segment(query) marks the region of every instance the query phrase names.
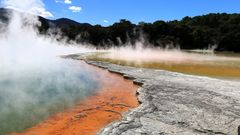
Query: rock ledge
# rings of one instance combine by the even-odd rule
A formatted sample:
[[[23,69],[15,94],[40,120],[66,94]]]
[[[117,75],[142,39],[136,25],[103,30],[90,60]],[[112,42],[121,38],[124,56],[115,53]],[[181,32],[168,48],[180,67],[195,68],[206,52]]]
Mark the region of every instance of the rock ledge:
[[[238,128],[240,124],[240,82],[227,81],[205,77],[194,76],[160,70],[146,69],[122,66],[103,62],[89,61],[85,61],[89,64],[108,69],[109,71],[123,75],[125,78],[133,80],[133,82],[142,86],[138,91],[138,99],[141,104],[140,106],[125,113],[121,121],[117,121],[108,125],[97,134],[101,135],[169,135],[199,135],[203,134],[214,135],[238,135]]]

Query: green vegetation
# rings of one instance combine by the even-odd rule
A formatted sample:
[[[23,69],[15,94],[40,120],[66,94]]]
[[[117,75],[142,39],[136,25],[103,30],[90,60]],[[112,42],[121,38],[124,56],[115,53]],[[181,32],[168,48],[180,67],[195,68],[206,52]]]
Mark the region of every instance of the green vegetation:
[[[127,20],[121,20],[108,27],[104,27],[99,25],[93,25],[86,23],[79,23],[69,19],[63,18],[55,20],[50,20],[40,17],[39,18],[42,24],[39,30],[41,34],[49,34],[49,29],[51,29],[51,35],[58,34],[59,36],[59,31],[53,32],[55,28],[56,29],[62,31],[62,33],[59,39],[60,41],[63,37],[67,37],[69,41],[75,41],[78,43],[89,43],[99,48],[106,48],[114,46],[119,46],[132,45],[136,43],[139,39],[144,38],[144,45],[147,46],[159,47],[168,48],[175,48],[175,47],[186,50],[199,49],[212,49],[216,51],[221,51],[240,52],[240,14],[213,13],[205,15],[193,17],[185,17],[181,20],[175,20],[166,22],[161,20],[151,23],[141,22],[138,24],[134,24]],[[0,22],[6,22],[7,18],[5,14],[6,14],[6,10],[0,8]]]
[[[169,48],[178,47],[185,50],[196,49],[213,49],[216,51],[223,51],[240,52],[240,14],[229,14],[223,13],[221,14],[211,14],[200,16],[192,17],[186,17],[179,21],[176,20],[167,22],[163,21],[157,21],[152,23],[148,23],[142,22],[137,25],[132,23],[127,20],[120,20],[120,22],[115,23],[111,26],[105,27],[98,25],[93,26],[89,24],[76,24],[76,22],[71,23],[65,19],[58,21],[57,26],[60,27],[63,33],[63,36],[67,36],[70,40],[74,40],[80,43],[85,42],[90,43],[96,46],[103,48],[114,46],[120,46],[129,44],[133,44],[137,41],[142,37],[146,40],[144,45],[158,47]],[[46,31],[46,28],[50,27],[48,23],[44,23],[40,29],[42,31]]]

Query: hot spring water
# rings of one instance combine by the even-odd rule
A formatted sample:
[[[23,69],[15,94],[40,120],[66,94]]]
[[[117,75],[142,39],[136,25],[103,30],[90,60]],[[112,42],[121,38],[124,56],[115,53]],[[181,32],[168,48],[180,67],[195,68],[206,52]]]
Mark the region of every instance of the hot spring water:
[[[36,124],[53,114],[62,111],[67,108],[72,106],[78,101],[88,96],[100,87],[98,83],[96,74],[80,63],[72,60],[60,59],[60,55],[77,53],[90,51],[82,47],[80,48],[72,47],[63,42],[61,43],[57,42],[55,38],[48,38],[37,33],[35,26],[40,25],[37,18],[28,14],[33,14],[40,15],[33,9],[41,9],[44,13],[48,13],[45,9],[41,0],[2,0],[1,6],[5,7],[12,8],[18,11],[27,11],[27,13],[14,13],[9,15],[11,20],[7,27],[0,31],[0,134],[5,134],[11,132],[19,132]],[[155,49],[137,48],[121,48],[112,50],[107,54],[91,58],[93,59],[102,60],[124,65],[152,68],[157,68],[186,73],[209,75],[219,75],[234,77],[240,77],[239,57],[230,57],[211,55],[194,54],[178,51],[168,51]]]
[[[22,131],[38,123],[53,114],[57,112],[62,111],[67,108],[73,105],[78,101],[89,95],[99,87],[92,72],[86,69],[81,63],[69,60],[60,60],[65,64],[58,68],[54,68],[45,70],[44,66],[39,68],[21,72],[11,73],[2,72],[2,69],[0,69],[0,111],[0,134],[4,134],[10,132]],[[18,68],[16,64],[16,68]]]
[[[82,47],[74,47],[64,42],[57,42],[55,38],[46,37],[38,34],[36,26],[41,25],[38,21],[37,17],[30,14],[39,15],[38,13],[34,12],[36,8],[47,13],[41,0],[1,0],[1,6],[7,8],[11,8],[19,12],[9,13],[10,23],[0,31],[0,135],[12,132],[19,132],[36,124],[50,116],[69,107],[74,105],[78,101],[89,95],[99,87],[94,73],[85,67],[84,64],[77,62],[60,58],[59,56],[66,54],[86,52],[87,50]]]
[[[97,53],[87,57],[88,59],[109,62],[113,63],[127,66],[142,67],[147,68],[160,69],[196,75],[208,76],[216,78],[231,80],[240,81],[240,55],[232,53],[222,53],[206,52],[202,50],[204,52],[186,51],[182,51],[177,49],[175,50],[167,50],[159,48],[144,48],[141,42],[139,42],[133,47],[130,46],[118,48],[113,48],[113,49],[103,53]]]

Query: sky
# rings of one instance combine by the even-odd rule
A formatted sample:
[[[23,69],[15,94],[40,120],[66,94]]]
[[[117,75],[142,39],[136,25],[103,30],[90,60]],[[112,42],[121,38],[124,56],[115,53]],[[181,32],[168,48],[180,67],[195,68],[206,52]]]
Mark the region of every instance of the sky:
[[[144,21],[145,22],[153,22],[157,20],[163,20],[167,21],[172,20],[178,20],[186,16],[193,16],[206,14],[211,13],[240,13],[240,0],[42,0],[45,6],[46,13],[46,17],[50,19],[69,18],[82,23],[99,24],[106,26],[118,21],[121,19],[126,19],[136,23]]]

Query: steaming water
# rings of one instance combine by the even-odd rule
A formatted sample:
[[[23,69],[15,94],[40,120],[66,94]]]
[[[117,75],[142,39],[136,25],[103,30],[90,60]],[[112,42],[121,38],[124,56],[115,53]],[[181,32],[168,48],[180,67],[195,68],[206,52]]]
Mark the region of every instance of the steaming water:
[[[68,60],[64,60],[59,57],[59,55],[74,53],[86,52],[88,50],[82,47],[80,48],[72,47],[64,43],[59,43],[53,38],[49,38],[39,35],[36,31],[36,25],[40,25],[36,17],[29,15],[35,9],[46,12],[40,0],[3,0],[2,3],[4,7],[10,7],[20,11],[30,11],[27,13],[15,13],[9,14],[11,21],[4,30],[0,32],[0,134],[5,134],[11,132],[19,132],[38,123],[53,114],[74,105],[78,101],[88,96],[97,89],[99,86],[95,78],[97,78],[94,73],[86,68],[83,64]]]
[[[111,62],[117,64],[130,66],[150,68],[154,68],[167,70],[184,73],[198,75],[209,76],[223,79],[234,80],[240,80],[240,54],[222,53],[214,53],[209,51],[197,52],[199,53],[193,52],[189,52],[177,50],[167,50],[154,48],[144,48],[141,43],[137,43],[135,48],[129,47],[124,47],[110,50],[108,53],[102,53],[90,56],[88,57],[91,59]]]
[[[35,26],[40,24],[35,16],[29,16],[30,13],[36,14],[36,11],[40,11],[46,15],[51,15],[45,9],[41,0],[3,0],[2,2],[4,7],[10,7],[20,11],[27,11],[28,14],[20,14],[16,13],[12,14],[10,23],[6,28],[4,33],[0,33],[0,134],[22,131],[27,128],[32,126],[55,113],[63,110],[73,105],[78,101],[91,94],[100,87],[96,78],[95,73],[89,70],[82,64],[67,60],[64,60],[58,57],[60,55],[90,51],[83,48],[66,47],[65,43],[56,42],[54,38],[47,38],[36,33]],[[133,49],[125,48],[118,50],[110,50],[111,54],[99,56],[98,58],[125,65],[135,65],[143,67],[156,67],[162,69],[166,69],[183,72],[197,73],[203,70],[208,70],[207,74],[218,69],[217,75],[221,72],[231,70],[225,73],[240,76],[239,58],[234,57],[230,57],[210,55],[191,54],[178,51],[167,51],[142,48]],[[207,64],[208,67],[198,68]]]
[[[82,64],[60,58],[59,55],[74,53],[86,52],[87,50],[83,48],[66,47],[66,44],[57,42],[53,39],[51,39],[38,35],[35,30],[35,26],[38,22],[35,17],[25,14],[13,13],[12,19],[5,32],[0,34],[0,113],[0,134],[5,134],[11,132],[19,132],[36,124],[53,114],[63,110],[73,105],[78,101],[88,96],[98,88],[99,86],[95,78],[94,73],[89,70]]]
[[[77,63],[73,61],[65,60],[61,60],[63,65],[58,68],[47,69],[47,70],[43,67],[36,69],[29,70],[25,72],[17,72],[13,74],[4,72],[0,69],[0,111],[0,134],[17,131],[21,131],[34,125],[38,123],[53,114],[57,112],[62,111],[67,108],[73,105],[78,101],[89,95],[93,92],[98,88],[97,82],[94,79],[93,73],[89,71],[83,66],[81,66],[81,63]]]

